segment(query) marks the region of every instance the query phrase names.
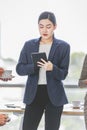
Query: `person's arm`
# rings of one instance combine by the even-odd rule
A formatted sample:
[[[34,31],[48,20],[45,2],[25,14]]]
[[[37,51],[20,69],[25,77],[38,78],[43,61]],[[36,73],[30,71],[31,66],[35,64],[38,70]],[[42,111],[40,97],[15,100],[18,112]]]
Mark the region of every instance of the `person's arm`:
[[[24,46],[21,51],[18,62],[16,66],[16,71],[19,75],[24,76],[28,75],[33,74],[35,73],[34,68],[34,64],[32,62],[31,55],[32,54],[28,53],[29,49],[28,51],[29,47],[27,44],[28,43],[25,43]]]
[[[62,52],[61,51],[62,55],[61,61],[59,66],[54,64],[53,65],[53,69],[52,74],[54,77],[55,78],[58,80],[64,80],[66,77],[68,73],[69,66],[70,60],[70,46],[68,43],[67,46],[65,46]]]
[[[4,114],[0,114],[0,126],[2,126],[6,124],[7,121],[8,123],[8,115]]]

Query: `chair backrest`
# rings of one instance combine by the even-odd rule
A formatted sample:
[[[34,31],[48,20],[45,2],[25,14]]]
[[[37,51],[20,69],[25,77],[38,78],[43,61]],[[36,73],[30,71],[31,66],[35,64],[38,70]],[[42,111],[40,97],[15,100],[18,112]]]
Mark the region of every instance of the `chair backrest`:
[[[81,73],[80,78],[78,83],[79,87],[87,87],[87,86],[84,82],[85,79],[87,79],[87,54],[84,59],[84,60]]]

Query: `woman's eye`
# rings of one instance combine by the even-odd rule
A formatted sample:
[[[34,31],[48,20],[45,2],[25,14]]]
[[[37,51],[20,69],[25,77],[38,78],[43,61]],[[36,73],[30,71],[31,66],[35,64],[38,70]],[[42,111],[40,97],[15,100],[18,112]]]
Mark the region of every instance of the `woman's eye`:
[[[52,27],[47,27],[47,29],[50,29]]]
[[[50,29],[52,27],[48,26],[46,27],[40,26],[39,27],[40,29],[47,28],[45,29]]]
[[[44,27],[39,27],[42,29]]]

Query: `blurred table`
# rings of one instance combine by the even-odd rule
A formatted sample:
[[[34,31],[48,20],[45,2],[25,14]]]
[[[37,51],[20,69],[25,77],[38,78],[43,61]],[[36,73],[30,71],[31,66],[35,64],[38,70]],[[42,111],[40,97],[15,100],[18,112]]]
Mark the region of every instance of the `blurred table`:
[[[66,104],[68,105],[64,105],[63,114],[64,115],[77,116],[83,116],[84,114],[84,108],[82,104],[79,108],[75,109],[77,108],[73,108],[72,104]]]
[[[65,106],[64,104],[63,115],[77,116],[83,116],[84,114],[84,110],[83,106],[79,107],[81,108],[75,109],[71,106],[73,105],[71,104],[66,104]],[[17,106],[19,105],[13,104],[15,105],[10,104],[8,105],[6,105],[0,106],[0,112],[7,112],[20,113],[24,113],[25,110],[25,106],[21,105]]]

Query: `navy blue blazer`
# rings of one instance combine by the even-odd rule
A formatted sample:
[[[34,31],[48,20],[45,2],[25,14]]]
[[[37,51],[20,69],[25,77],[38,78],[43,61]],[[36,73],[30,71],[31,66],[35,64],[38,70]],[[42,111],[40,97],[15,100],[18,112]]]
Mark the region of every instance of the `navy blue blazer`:
[[[55,38],[54,38],[53,42],[49,55],[48,60],[52,62],[53,64],[53,69],[52,71],[48,71],[46,72],[47,82],[47,88],[49,97],[52,103],[56,106],[60,106],[65,104],[68,103],[67,97],[65,93],[62,81],[63,80],[65,79],[68,73],[69,64],[70,56],[70,45],[64,41],[63,40],[59,40]],[[25,42],[24,46],[21,51],[20,55],[19,60],[16,66],[16,71],[19,75],[23,76],[26,75],[28,76],[26,84],[25,92],[24,97],[24,102],[25,104],[29,104],[34,100],[37,90],[38,82],[39,72],[37,71],[35,71],[33,62],[32,61],[31,53],[34,52],[38,52],[39,50],[39,44],[40,38],[36,39],[33,39],[26,42]]]

